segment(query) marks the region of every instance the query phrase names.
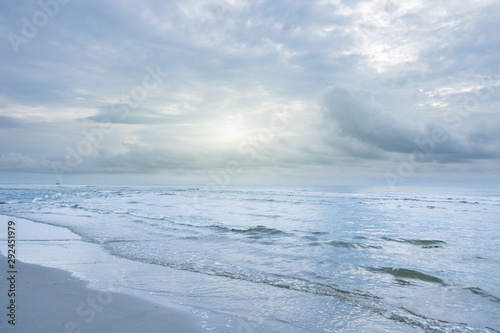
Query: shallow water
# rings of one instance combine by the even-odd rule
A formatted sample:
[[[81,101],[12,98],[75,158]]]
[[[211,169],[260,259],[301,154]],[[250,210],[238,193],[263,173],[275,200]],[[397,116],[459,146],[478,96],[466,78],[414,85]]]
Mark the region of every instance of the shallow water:
[[[0,190],[0,213],[64,227],[81,236],[84,242],[92,244],[112,256],[141,264],[124,267],[120,282],[140,293],[172,303],[181,303],[199,314],[207,329],[213,332],[378,332],[500,332],[500,192],[493,189],[472,189],[402,188],[395,191],[374,187],[273,187],[244,187],[207,191],[192,187],[132,186],[3,186]],[[97,279],[103,283],[112,273],[101,273]]]

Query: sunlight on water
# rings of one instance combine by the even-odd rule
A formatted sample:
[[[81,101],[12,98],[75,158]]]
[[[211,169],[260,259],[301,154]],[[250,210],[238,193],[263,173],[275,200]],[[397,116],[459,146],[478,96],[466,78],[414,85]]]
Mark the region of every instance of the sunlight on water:
[[[359,331],[361,327],[390,332],[408,331],[443,332],[498,332],[500,328],[500,224],[500,194],[490,190],[402,189],[394,193],[383,188],[334,187],[330,188],[262,188],[250,187],[204,192],[192,187],[96,187],[72,186],[41,187],[5,187],[1,189],[3,203],[0,207],[0,213],[65,227],[111,255],[145,265],[153,272],[148,278],[129,267],[126,280],[130,288],[181,302],[242,318],[255,330],[302,332]],[[218,327],[218,332],[235,331],[228,318],[227,327]],[[168,284],[163,270],[168,270]]]

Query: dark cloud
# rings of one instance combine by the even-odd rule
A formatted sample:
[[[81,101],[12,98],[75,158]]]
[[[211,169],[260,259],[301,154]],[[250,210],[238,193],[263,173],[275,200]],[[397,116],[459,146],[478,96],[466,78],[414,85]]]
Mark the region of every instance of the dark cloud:
[[[410,127],[405,124],[393,115],[385,111],[383,107],[375,102],[373,95],[369,91],[357,90],[351,87],[339,85],[334,87],[328,88],[323,96],[323,105],[324,117],[326,122],[335,126],[335,131],[341,136],[346,136],[357,139],[363,142],[387,151],[401,152],[405,152],[414,147],[413,140],[419,136],[418,129]]]
[[[374,96],[370,92],[343,85],[339,85],[329,88],[324,92],[322,109],[325,129],[326,127],[325,141],[333,146],[338,147],[359,157],[379,159],[383,157],[382,152],[410,154],[417,150],[429,152],[428,161],[436,161],[445,163],[462,161],[472,159],[495,159],[500,157],[500,137],[498,129],[500,129],[500,117],[482,114],[463,114],[450,112],[444,113],[442,118],[434,119],[422,119],[414,118],[410,120],[400,116],[408,113],[403,110],[399,111],[399,117],[385,110],[383,106],[376,103]]]

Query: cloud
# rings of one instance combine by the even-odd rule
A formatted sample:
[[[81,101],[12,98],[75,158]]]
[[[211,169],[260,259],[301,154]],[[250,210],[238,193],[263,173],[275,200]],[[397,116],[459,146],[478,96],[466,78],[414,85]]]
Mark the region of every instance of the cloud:
[[[397,153],[410,154],[419,150],[423,151],[432,150],[432,155],[428,157],[428,161],[437,161],[443,163],[457,162],[472,159],[493,159],[500,158],[500,116],[493,117],[479,113],[462,115],[451,112],[443,113],[443,118],[431,119],[419,119],[411,115],[407,119],[401,116],[410,113],[404,110],[399,110],[399,117],[388,111],[381,105],[376,102],[373,94],[367,91],[343,85],[338,85],[327,88],[323,94],[322,113],[326,130],[325,141],[331,145],[359,157],[380,159],[386,157],[383,153]]]
[[[51,170],[49,162],[46,160],[42,161],[33,159],[27,156],[25,156],[19,153],[9,152],[10,153],[0,155],[0,171],[13,172],[30,172],[39,173],[50,172]]]
[[[9,128],[20,127],[21,125],[22,124],[18,121],[12,118],[4,116],[0,116],[0,128]]]
[[[129,124],[155,124],[171,122],[172,120],[172,116],[163,114],[146,108],[132,108],[126,104],[118,104],[103,108],[95,115],[83,119],[94,122]]]
[[[370,92],[356,89],[341,85],[339,85],[329,88],[327,88],[323,95],[323,115],[327,125],[333,125],[335,133],[342,137],[349,137],[360,141],[368,145],[372,145],[385,151],[401,152],[405,152],[414,147],[413,140],[419,136],[418,130],[410,127],[399,119],[384,110],[383,106],[376,103],[373,96]]]
[[[79,174],[106,172],[148,174],[170,169],[188,173],[223,167],[231,159],[246,161],[236,149],[242,140],[253,141],[277,112],[292,112],[296,118],[273,141],[259,148],[256,158],[244,167],[257,173],[277,167],[295,169],[298,174],[349,170],[377,174],[379,167],[422,148],[418,145],[439,132],[447,139],[437,144],[425,161],[442,166],[439,172],[460,169],[491,173],[499,156],[500,138],[500,85],[497,56],[500,50],[499,23],[500,4],[494,0],[442,2],[423,0],[414,2],[313,0],[308,2],[227,0],[207,1],[106,1],[69,1],[27,44],[21,44],[17,54],[8,46],[0,50],[0,150],[2,171],[14,170],[16,165],[27,172],[50,169],[48,161],[64,161],[67,145],[74,149],[87,140],[87,132],[98,130],[101,123],[112,123],[112,130],[103,135],[98,147],[72,173]],[[24,17],[30,17],[41,8],[37,0],[1,2],[0,31],[21,33]],[[168,74],[138,103],[129,108],[124,101],[143,85],[148,66]],[[493,88],[488,96],[474,99],[484,77]],[[474,102],[465,115],[461,113],[463,99]]]

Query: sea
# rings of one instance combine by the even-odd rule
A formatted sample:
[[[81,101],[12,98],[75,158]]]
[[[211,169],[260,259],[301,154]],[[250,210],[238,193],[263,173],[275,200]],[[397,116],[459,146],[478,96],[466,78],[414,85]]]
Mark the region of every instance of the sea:
[[[208,188],[192,186],[139,186],[1,185],[0,190],[0,214],[17,222],[18,254],[23,261],[67,270],[88,282],[91,288],[129,293],[169,306],[191,312],[208,332],[500,332],[500,188],[381,187],[371,186],[234,186],[222,188]],[[0,232],[1,253],[6,254],[6,223]]]

